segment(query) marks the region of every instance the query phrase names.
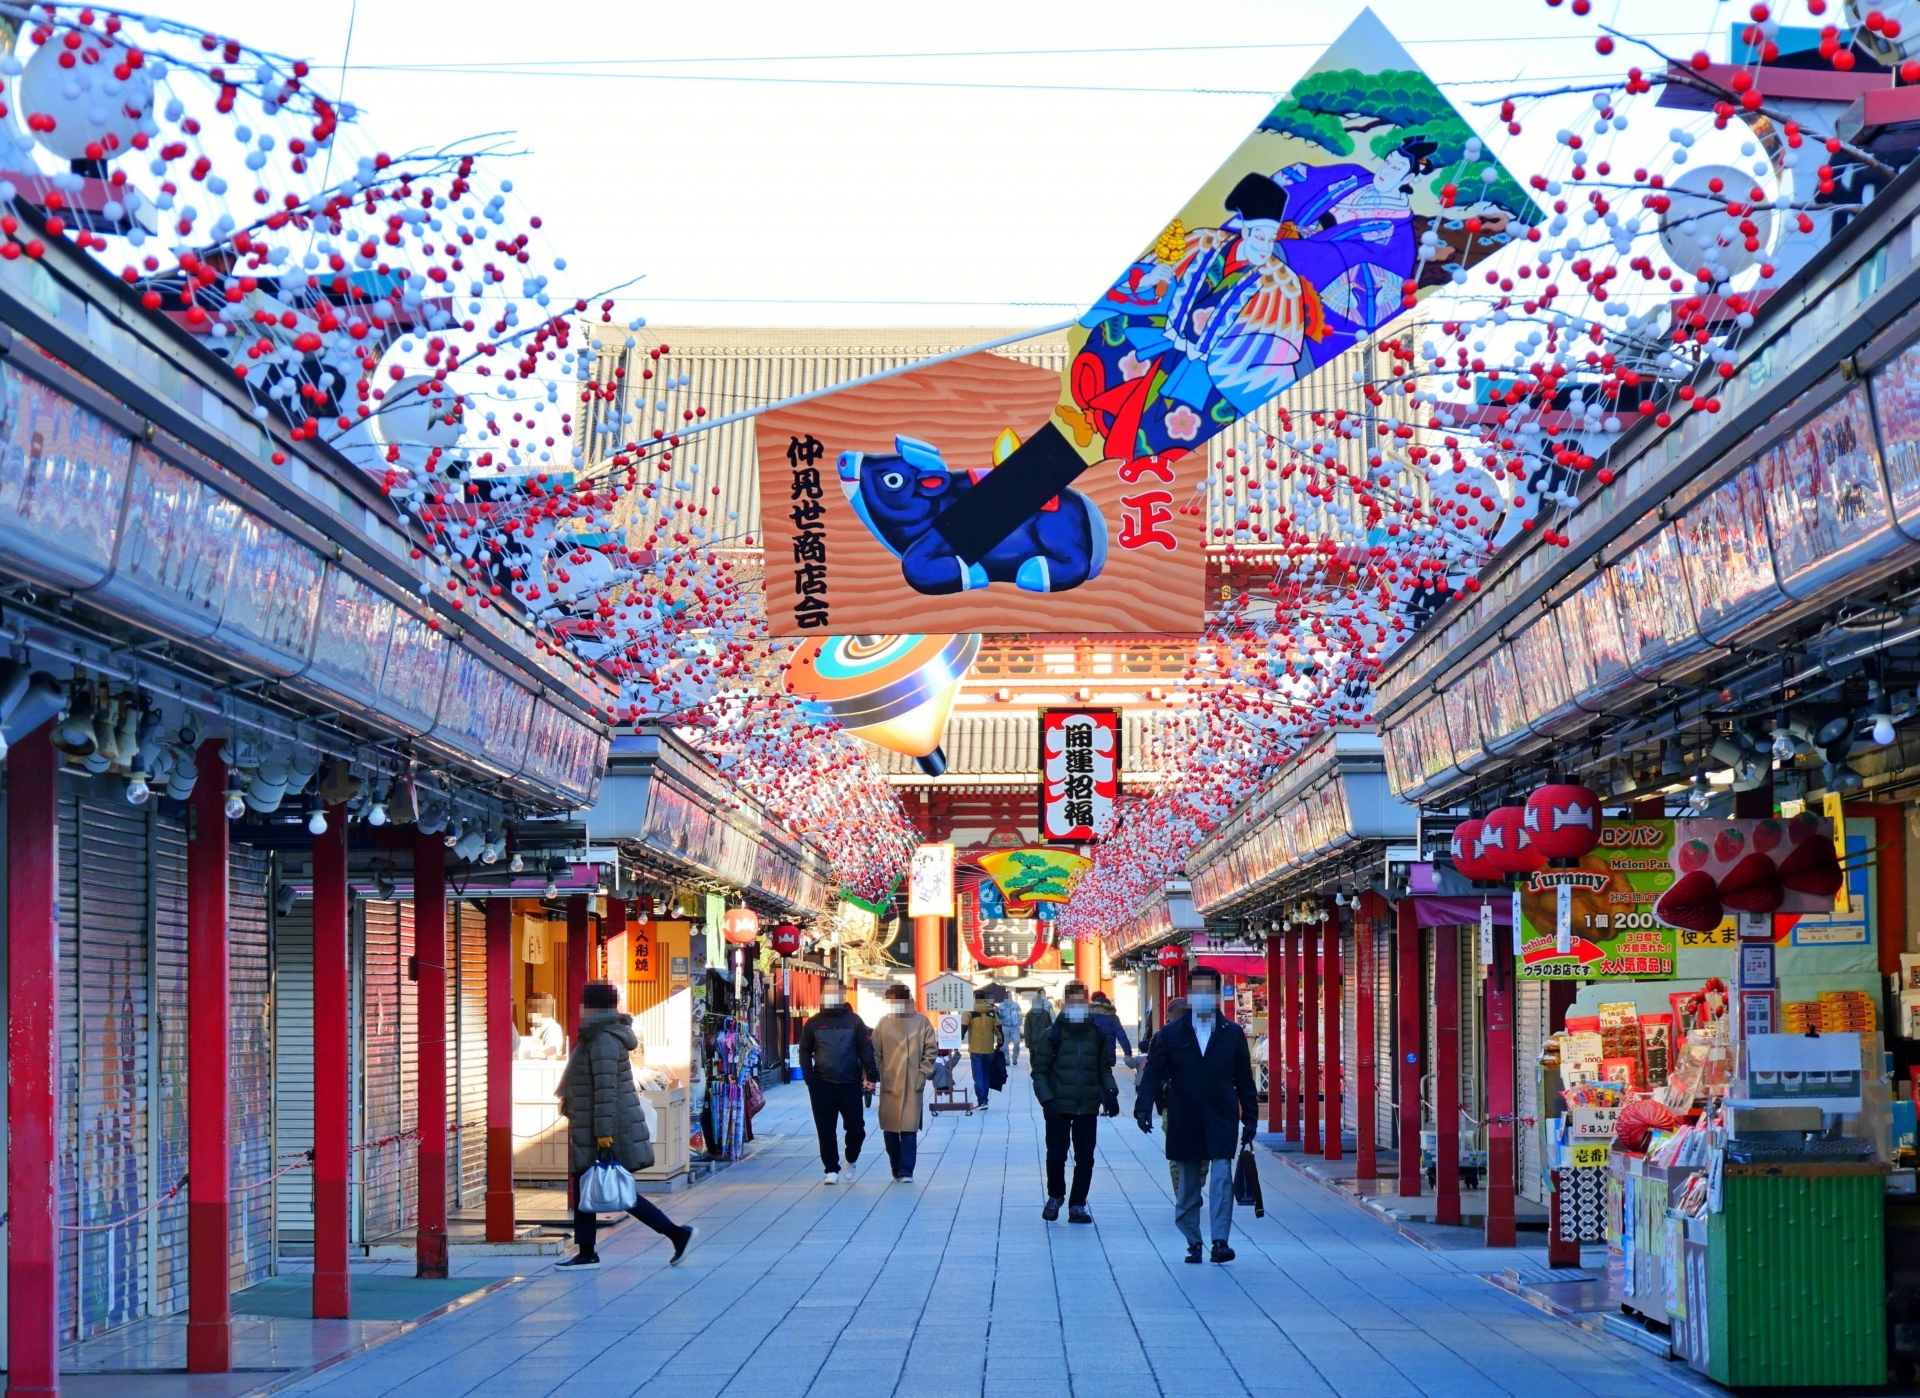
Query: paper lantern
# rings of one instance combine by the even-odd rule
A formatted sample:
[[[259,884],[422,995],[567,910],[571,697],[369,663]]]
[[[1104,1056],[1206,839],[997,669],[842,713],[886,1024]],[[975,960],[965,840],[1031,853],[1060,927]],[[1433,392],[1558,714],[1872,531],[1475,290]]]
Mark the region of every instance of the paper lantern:
[[[1587,787],[1573,784],[1551,784],[1539,788],[1528,798],[1525,808],[1525,829],[1532,846],[1548,859],[1579,859],[1598,844],[1601,817],[1599,799]]]
[[[1501,877],[1531,874],[1545,868],[1546,856],[1530,843],[1525,824],[1525,810],[1520,805],[1497,807],[1484,818],[1480,835],[1480,845],[1484,858],[1499,871]]]
[[[759,930],[759,920],[757,914],[745,906],[726,911],[721,920],[722,933],[728,943],[736,945],[750,944],[756,940]]]
[[[1160,949],[1158,955],[1158,963],[1164,969],[1171,969],[1176,968],[1183,964],[1185,957],[1184,949],[1177,945],[1167,945]]]
[[[781,923],[772,928],[770,941],[775,951],[782,956],[792,956],[800,950],[802,934],[798,927],[790,923]]]
[[[1478,819],[1469,819],[1456,826],[1451,841],[1451,852],[1455,868],[1464,877],[1475,882],[1500,880],[1505,876],[1502,867],[1488,858],[1481,842],[1484,822]]]

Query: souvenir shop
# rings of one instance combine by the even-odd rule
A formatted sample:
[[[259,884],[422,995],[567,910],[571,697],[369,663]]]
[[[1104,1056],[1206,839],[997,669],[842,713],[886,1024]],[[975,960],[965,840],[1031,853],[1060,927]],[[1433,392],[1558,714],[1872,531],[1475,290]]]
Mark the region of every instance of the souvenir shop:
[[[1646,423],[1614,447],[1612,486],[1593,485],[1557,530],[1567,547],[1523,538],[1389,662],[1375,695],[1392,791],[1420,808],[1424,876],[1510,909],[1511,943],[1495,937],[1497,969],[1514,977],[1511,1055],[1521,1190],[1548,1203],[1559,1257],[1580,1241],[1607,1244],[1613,1301],[1691,1365],[1728,1385],[1880,1384],[1891,1362],[1910,1373],[1919,1297],[1903,1288],[1920,1252],[1913,1198],[1913,932],[1907,915],[1920,790],[1920,414],[1920,274],[1908,228],[1920,192],[1878,200],[1813,259],[1793,294],[1764,306],[1719,380],[1718,413],[1688,412],[1669,429]]]

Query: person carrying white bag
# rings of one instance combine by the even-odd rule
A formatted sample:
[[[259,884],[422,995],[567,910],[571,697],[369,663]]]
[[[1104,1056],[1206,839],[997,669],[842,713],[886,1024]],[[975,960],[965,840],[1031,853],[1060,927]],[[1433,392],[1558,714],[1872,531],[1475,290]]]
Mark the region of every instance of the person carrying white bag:
[[[617,1013],[617,990],[611,983],[597,980],[583,986],[580,1029],[555,1094],[569,1123],[570,1166],[577,1184],[574,1223],[576,1254],[556,1266],[572,1270],[596,1269],[601,1265],[595,1248],[599,1212],[627,1212],[674,1244],[670,1264],[679,1265],[698,1233],[697,1227],[677,1225],[639,1191],[631,1172],[651,1167],[654,1156],[630,1057],[639,1044],[630,1016]]]

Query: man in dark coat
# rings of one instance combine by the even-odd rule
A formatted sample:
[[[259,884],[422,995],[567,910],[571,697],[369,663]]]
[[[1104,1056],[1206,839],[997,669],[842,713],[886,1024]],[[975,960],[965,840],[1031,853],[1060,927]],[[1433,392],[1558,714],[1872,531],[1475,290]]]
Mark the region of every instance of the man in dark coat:
[[[610,982],[589,982],[583,987],[580,1029],[555,1093],[569,1124],[570,1168],[576,1179],[601,1158],[611,1159],[632,1173],[653,1165],[653,1150],[633,1075],[631,1056],[640,1046],[630,1016],[617,1013],[617,989]],[[673,1244],[672,1264],[678,1265],[699,1230],[675,1224],[643,1194],[639,1196],[629,1212]],[[573,1216],[577,1255],[556,1265],[567,1269],[596,1269],[600,1264],[596,1250],[598,1214],[576,1210]]]
[[[869,1028],[846,1002],[841,981],[830,977],[822,983],[822,1009],[806,1021],[799,1041],[799,1056],[815,1122],[826,1185],[837,1185],[841,1171],[837,1124],[844,1123],[847,1174],[852,1175],[865,1139],[863,1091],[881,1078]]]
[[[1190,973],[1187,1014],[1155,1034],[1136,1088],[1135,1115],[1141,1130],[1151,1134],[1153,1107],[1165,1087],[1166,1153],[1176,1176],[1176,1221],[1188,1244],[1186,1262],[1199,1264],[1202,1254],[1199,1215],[1203,1183],[1210,1183],[1211,1261],[1225,1263],[1235,1256],[1228,1242],[1233,1207],[1232,1178],[1236,1147],[1251,1143],[1258,1128],[1258,1102],[1248,1042],[1242,1028],[1219,1015],[1220,976],[1204,965]]]
[[[1032,1084],[1045,1118],[1047,1195],[1042,1217],[1049,1222],[1057,1218],[1063,1200],[1069,1204],[1070,1223],[1092,1223],[1086,1203],[1090,1187],[1099,1114],[1118,1115],[1118,1095],[1112,1071],[1111,1045],[1094,1021],[1084,985],[1071,981],[1066,987],[1061,1017],[1030,1043]],[[1074,1170],[1071,1195],[1066,1192],[1065,1163],[1070,1142],[1073,1150]]]

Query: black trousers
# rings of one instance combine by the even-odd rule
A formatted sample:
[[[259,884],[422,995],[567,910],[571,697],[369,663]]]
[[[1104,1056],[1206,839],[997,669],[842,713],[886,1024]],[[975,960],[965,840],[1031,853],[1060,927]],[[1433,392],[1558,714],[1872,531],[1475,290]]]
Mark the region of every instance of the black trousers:
[[[843,1123],[847,1163],[857,1162],[865,1139],[863,1091],[860,1082],[834,1083],[815,1078],[807,1083],[823,1169],[829,1173],[840,1170],[840,1155],[836,1126]]]
[[[679,1232],[679,1227],[657,1206],[642,1193],[629,1212],[642,1223],[662,1236],[673,1237]],[[573,1217],[575,1241],[580,1255],[595,1255],[598,1225],[597,1214],[575,1210]]]
[[[1047,1112],[1045,1120],[1047,1196],[1054,1199],[1066,1196],[1070,1205],[1084,1205],[1087,1200],[1093,1171],[1098,1119],[1098,1113],[1074,1114]],[[1073,1150],[1074,1164],[1071,1193],[1066,1190],[1065,1167],[1070,1141]]]

